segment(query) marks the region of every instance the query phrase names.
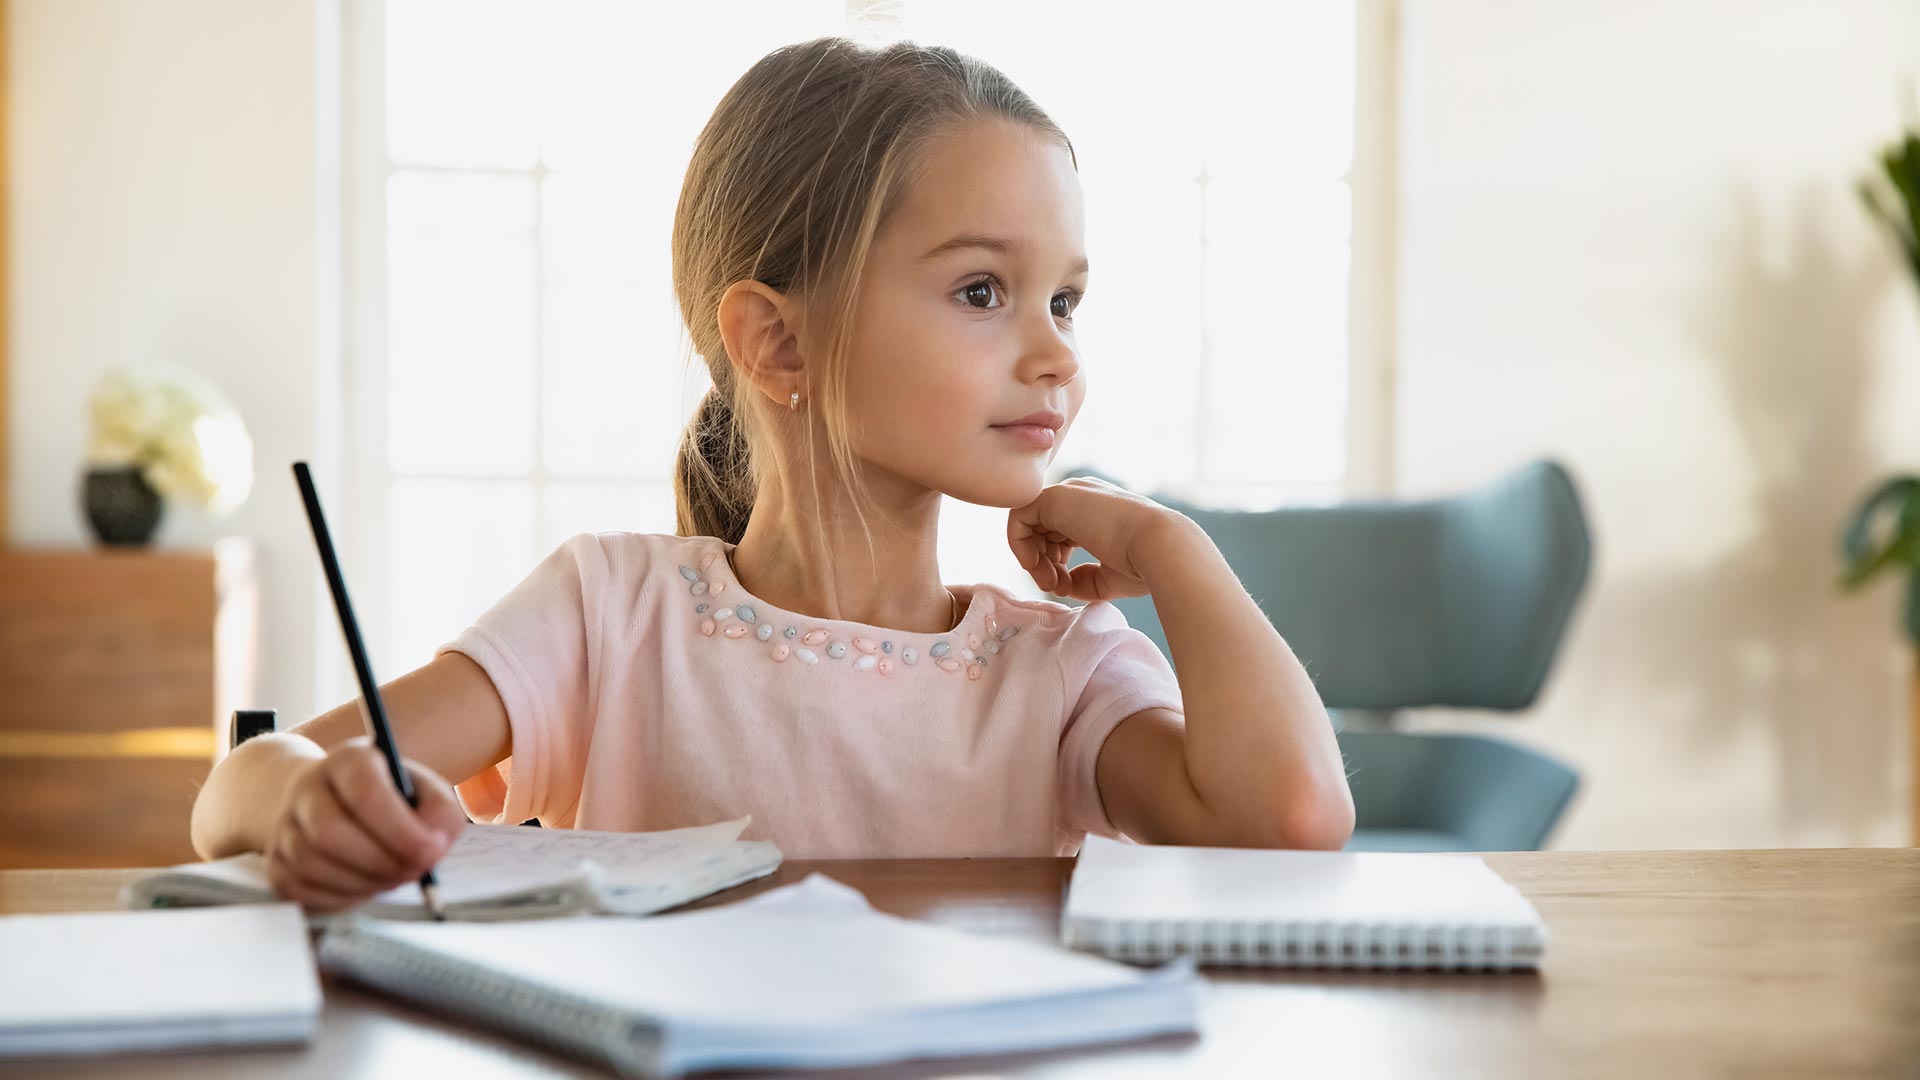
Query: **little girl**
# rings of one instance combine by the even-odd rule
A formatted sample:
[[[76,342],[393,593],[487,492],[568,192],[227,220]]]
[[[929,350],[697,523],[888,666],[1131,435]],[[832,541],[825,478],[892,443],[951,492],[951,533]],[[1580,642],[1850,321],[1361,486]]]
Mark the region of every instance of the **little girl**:
[[[262,850],[281,895],[326,911],[414,878],[440,856],[467,819],[585,829],[660,830],[752,815],[749,837],[774,840],[790,858],[1072,855],[1088,831],[1154,843],[1340,848],[1350,835],[1354,811],[1327,714],[1303,668],[1197,525],[1152,501],[1088,478],[1046,486],[1043,475],[1087,395],[1072,319],[1088,278],[1076,158],[1064,133],[998,70],[946,48],[825,38],[774,50],[732,86],[699,136],[679,199],[672,240],[675,293],[714,384],[688,428],[677,464],[678,535],[607,532],[570,538],[427,664],[382,688],[421,797],[416,811],[400,800],[352,701],[284,733],[251,739],[215,768],[195,804],[192,841],[204,857]],[[936,565],[936,525],[943,496],[1009,509],[1008,544],[1042,590],[1091,602],[1082,608],[1018,597],[994,585],[942,585]],[[1180,675],[1107,599],[1152,592]],[[1076,546],[1099,561],[1068,569]]]

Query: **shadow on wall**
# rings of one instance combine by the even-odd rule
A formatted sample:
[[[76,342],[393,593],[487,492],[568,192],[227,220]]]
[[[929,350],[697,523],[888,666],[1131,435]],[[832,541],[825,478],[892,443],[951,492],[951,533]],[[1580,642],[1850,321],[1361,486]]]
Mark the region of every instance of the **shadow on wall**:
[[[1764,831],[1789,843],[1870,843],[1904,801],[1897,764],[1906,713],[1906,654],[1889,589],[1855,597],[1838,592],[1838,535],[1856,500],[1885,469],[1873,446],[1874,326],[1895,275],[1891,262],[1856,244],[1859,256],[1844,258],[1831,226],[1841,211],[1804,188],[1791,206],[1782,245],[1768,245],[1768,220],[1749,192],[1740,197],[1720,260],[1726,275],[1702,297],[1691,327],[1695,354],[1717,380],[1753,484],[1745,541],[1710,564],[1620,577],[1600,602],[1612,610],[1589,624],[1596,634],[1638,640],[1589,641],[1598,654],[1617,658],[1600,684],[1573,692],[1614,699],[1602,713],[1633,716],[1632,697],[1672,722],[1671,752],[1706,769],[1759,738],[1778,770],[1769,803],[1777,816]]]

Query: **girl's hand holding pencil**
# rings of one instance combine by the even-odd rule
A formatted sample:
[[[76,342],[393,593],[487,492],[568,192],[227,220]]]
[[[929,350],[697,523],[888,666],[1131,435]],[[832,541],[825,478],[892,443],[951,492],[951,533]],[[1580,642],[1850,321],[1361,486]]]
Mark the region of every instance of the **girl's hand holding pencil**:
[[[468,821],[449,783],[431,769],[410,760],[405,761],[420,805],[411,808],[396,788],[382,754],[369,737],[361,735],[307,764],[295,775],[271,829],[267,851],[269,881],[281,896],[322,912],[351,907],[383,891],[416,879],[446,854]]]

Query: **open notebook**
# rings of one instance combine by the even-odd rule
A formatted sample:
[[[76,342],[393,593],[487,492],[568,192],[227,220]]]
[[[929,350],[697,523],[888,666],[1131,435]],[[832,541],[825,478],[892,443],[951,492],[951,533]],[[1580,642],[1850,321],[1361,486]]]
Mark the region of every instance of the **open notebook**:
[[[103,912],[22,915],[0,918],[0,1058],[300,1043],[310,1040],[321,1008],[321,993],[306,925],[296,904],[281,903],[191,911]]]
[[[1125,960],[1156,961],[1183,954],[1221,965],[1371,968],[1537,969],[1549,936],[1532,904],[1476,856],[1453,854],[1289,851],[1135,845],[1090,835],[1081,850],[1062,915],[1063,943]]]
[[[649,833],[604,832],[470,824],[435,869],[448,919],[479,921],[548,917],[580,913],[643,915],[663,910],[774,872],[782,855],[773,843],[739,840],[750,817],[707,826]],[[123,891],[123,904],[135,908],[259,902],[274,899],[260,854],[245,855],[175,866],[135,880]],[[373,897],[353,911],[385,918],[429,919],[417,882],[411,882]],[[325,923],[338,916],[320,916],[315,921]]]
[[[628,1076],[664,1076],[712,1068],[842,1067],[922,1058],[1023,1051],[1110,1042],[1195,1029],[1199,981],[1189,960],[1146,971],[1042,944],[976,935],[879,913],[855,890],[816,873],[801,882],[726,906],[641,920],[574,918],[487,925],[344,920],[327,929],[320,946],[321,967],[377,990],[602,1064]]]

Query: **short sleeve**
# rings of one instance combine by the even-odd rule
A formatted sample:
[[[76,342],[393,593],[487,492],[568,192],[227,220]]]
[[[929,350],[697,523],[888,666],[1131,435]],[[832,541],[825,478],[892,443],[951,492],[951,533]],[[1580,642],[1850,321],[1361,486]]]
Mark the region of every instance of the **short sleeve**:
[[[1124,615],[1109,601],[1095,601],[1080,608],[1063,633],[1058,654],[1068,712],[1060,741],[1058,785],[1063,828],[1073,834],[1091,833],[1111,837],[1118,836],[1100,797],[1096,777],[1097,760],[1108,736],[1121,721],[1146,708],[1164,708],[1180,714],[1184,711],[1179,685],[1172,667],[1153,640],[1127,624]]]
[[[487,674],[505,706],[511,734],[510,757],[455,785],[468,817],[487,824],[515,824],[538,817],[544,824],[566,826],[554,815],[570,814],[577,803],[593,721],[590,704],[592,645],[597,639],[598,604],[609,569],[605,552],[594,534],[580,534],[565,541],[454,639],[435,649],[435,657],[455,650],[473,659]]]

